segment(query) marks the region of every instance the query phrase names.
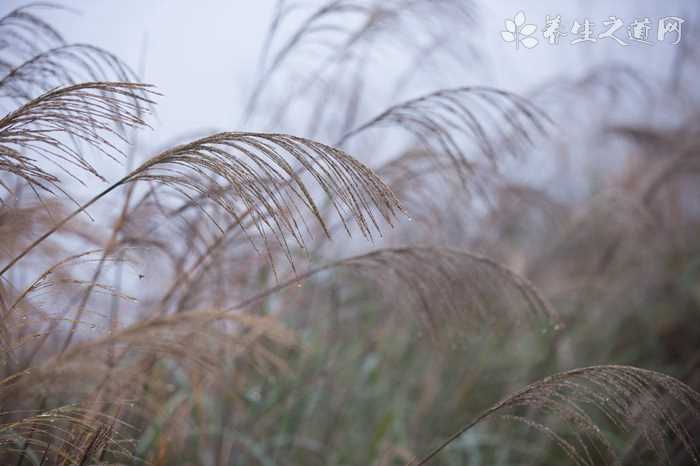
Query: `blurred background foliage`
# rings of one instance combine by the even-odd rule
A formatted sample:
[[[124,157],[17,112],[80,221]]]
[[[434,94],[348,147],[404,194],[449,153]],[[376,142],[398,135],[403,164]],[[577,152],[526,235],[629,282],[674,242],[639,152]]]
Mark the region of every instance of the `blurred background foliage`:
[[[65,89],[84,81],[139,81],[138,73],[105,50],[66,42],[50,22],[57,9],[39,4],[5,13],[0,25],[3,119],[0,125],[3,194],[0,221],[3,296],[0,454],[3,464],[308,465],[401,465],[422,457],[490,407],[534,381],[575,368],[604,365],[634,366],[667,374],[700,392],[700,133],[695,75],[698,63],[693,1],[676,6],[689,14],[681,46],[668,48],[668,69],[657,75],[611,60],[574,78],[560,78],[519,94],[468,82],[444,87],[441,76],[479,62],[477,46],[455,47],[453,33],[481,18],[475,4],[451,0],[278,2],[260,50],[260,65],[238,128],[261,133],[224,133],[180,145],[185,137],[152,151],[143,127],[164,98],[152,87],[95,86]],[[587,379],[594,392],[557,397],[549,390],[512,406],[512,416],[488,416],[429,460],[432,465],[695,464],[700,443],[700,419],[675,382],[610,368],[601,378],[624,389],[608,391],[598,379]],[[109,185],[107,197],[55,230],[54,225]],[[574,375],[557,388],[576,390]],[[32,244],[46,230],[52,233],[44,242]],[[392,72],[374,65],[386,59]]]

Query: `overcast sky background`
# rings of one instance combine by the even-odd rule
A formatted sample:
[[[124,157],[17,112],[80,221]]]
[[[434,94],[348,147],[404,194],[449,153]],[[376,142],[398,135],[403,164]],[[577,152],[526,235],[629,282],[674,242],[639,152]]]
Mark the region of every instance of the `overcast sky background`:
[[[275,0],[178,0],[162,1],[128,0],[76,1],[59,1],[76,12],[48,10],[43,16],[63,33],[68,42],[89,43],[113,52],[139,73],[145,82],[155,84],[164,95],[158,99],[157,114],[150,121],[153,130],[142,131],[137,145],[139,158],[149,157],[174,140],[225,130],[267,130],[271,128],[240,127],[242,113],[257,78],[259,56],[274,10]],[[585,45],[570,45],[571,35],[555,47],[544,43],[541,32],[545,16],[561,14],[568,29],[574,20],[590,19],[596,26],[595,32],[602,32],[601,22],[613,14],[629,23],[639,17],[650,17],[654,26],[659,16],[679,16],[685,18],[683,41],[696,45],[692,29],[700,20],[698,0],[656,1],[651,0],[607,1],[576,1],[530,0],[484,1],[478,0],[475,24],[454,25],[456,50],[460,51],[460,41],[464,41],[465,56],[469,43],[475,48],[480,60],[465,59],[465,65],[446,73],[430,75],[423,85],[407,89],[401,99],[456,85],[486,85],[526,94],[534,88],[569,78],[581,77],[603,65],[622,62],[632,66],[642,76],[663,83],[672,77],[674,58],[680,47],[668,44],[637,45],[624,48],[611,41]],[[513,17],[519,10],[525,11],[527,22],[537,25],[538,46],[530,50],[518,49],[500,39],[505,19]],[[543,161],[558,163],[562,154],[530,160],[526,176],[551,177]],[[576,186],[592,179],[576,167],[565,181],[565,195],[586,191]],[[372,81],[377,88],[370,103],[376,106],[369,114],[382,110],[391,103],[382,93],[380,82]],[[613,109],[603,108],[568,109],[572,114],[595,120]],[[124,175],[126,168],[107,161],[108,166],[98,166],[101,173],[113,181]],[[587,163],[595,156],[610,157],[597,146],[596,150],[570,155],[574,163]],[[105,184],[94,179],[85,186],[70,190],[86,198]],[[0,14],[4,14],[29,1],[6,0],[0,3]],[[388,57],[375,66],[395,72],[396,61]],[[380,150],[357,154],[365,162]],[[635,112],[642,119],[653,117],[652,112]],[[583,138],[587,144],[597,144],[595,140]],[[575,122],[568,126],[581,133]],[[108,198],[101,206],[110,206]],[[570,138],[567,146],[576,145]]]
[[[157,116],[152,125],[156,131],[142,141],[146,149],[160,146],[173,138],[207,130],[240,129],[252,130],[256,128],[237,128],[243,107],[255,81],[259,54],[274,8],[274,0],[246,0],[150,1],[128,0],[72,1],[59,1],[77,12],[49,11],[43,16],[63,32],[69,42],[86,42],[102,47],[116,54],[141,73],[145,82],[155,84],[164,95],[158,101]],[[684,34],[688,35],[689,24],[693,23],[698,4],[697,0],[669,1],[522,1],[477,1],[476,24],[464,24],[459,40],[467,40],[475,46],[481,60],[464,67],[450,76],[451,83],[464,85],[485,84],[523,93],[539,85],[565,77],[580,76],[602,63],[622,62],[635,66],[643,74],[667,76],[677,46],[656,43],[650,47],[637,45],[624,48],[611,41],[585,45],[570,45],[571,35],[556,46],[547,45],[540,34],[546,14],[561,14],[567,28],[575,20],[591,19],[596,25],[596,32],[603,32],[601,21],[612,15],[620,16],[627,24],[638,17],[649,16],[654,26],[658,17],[675,15],[686,18]],[[531,50],[517,49],[500,38],[504,19],[513,15],[523,9],[529,22],[537,25],[540,44]],[[0,6],[2,13],[31,2],[10,0]],[[436,79],[434,91],[444,84]],[[391,67],[393,61],[387,60],[384,66]],[[407,95],[418,93],[409,89]]]

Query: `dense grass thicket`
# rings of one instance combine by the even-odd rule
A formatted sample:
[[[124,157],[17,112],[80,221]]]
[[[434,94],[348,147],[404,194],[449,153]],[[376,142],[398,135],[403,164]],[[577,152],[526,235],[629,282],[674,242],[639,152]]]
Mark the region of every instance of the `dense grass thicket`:
[[[240,127],[185,140],[146,154],[139,144],[153,132],[147,127],[163,95],[107,50],[66,41],[49,21],[59,8],[39,3],[2,14],[0,37],[0,465],[484,465],[688,465],[700,463],[700,106],[693,89],[697,58],[692,47],[678,48],[674,82],[639,78],[635,71],[615,64],[572,81],[560,81],[527,96],[484,86],[440,87],[439,73],[472,58],[448,45],[449,23],[474,21],[471,5],[451,0],[337,0],[313,4],[279,2],[261,50],[260,70]],[[600,103],[638,110],[642,100],[657,109],[658,120],[616,114],[587,118]],[[404,51],[406,69],[396,76],[374,77],[372,62],[398,49]],[[403,98],[417,82],[429,90]]]

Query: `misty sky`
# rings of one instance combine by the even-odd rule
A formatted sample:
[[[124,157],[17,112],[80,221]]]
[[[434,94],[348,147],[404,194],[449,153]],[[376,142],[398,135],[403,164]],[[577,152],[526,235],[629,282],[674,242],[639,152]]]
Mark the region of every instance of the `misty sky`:
[[[44,16],[62,31],[70,42],[87,42],[114,52],[140,73],[145,81],[156,85],[166,95],[159,99],[157,120],[153,125],[157,131],[148,140],[154,146],[166,142],[175,135],[185,136],[195,131],[237,128],[242,108],[256,77],[257,59],[274,7],[274,0],[231,0],[167,1],[105,0],[97,2],[61,1],[78,12],[50,11]],[[561,76],[576,76],[596,65],[617,60],[633,64],[643,73],[669,73],[669,65],[677,48],[669,44],[623,47],[611,42],[571,46],[568,38],[555,47],[544,43],[540,32],[546,14],[562,14],[565,24],[590,18],[602,33],[601,21],[614,14],[629,22],[639,16],[650,16],[655,23],[657,17],[669,15],[685,16],[690,24],[694,1],[563,2],[545,1],[479,1],[476,25],[464,24],[459,37],[472,43],[482,58],[449,78],[456,84],[486,84],[525,93],[534,86]],[[537,25],[540,44],[531,50],[517,50],[500,38],[504,18],[513,16],[519,9],[525,11],[528,21]],[[3,13],[28,1],[4,1],[0,8]]]

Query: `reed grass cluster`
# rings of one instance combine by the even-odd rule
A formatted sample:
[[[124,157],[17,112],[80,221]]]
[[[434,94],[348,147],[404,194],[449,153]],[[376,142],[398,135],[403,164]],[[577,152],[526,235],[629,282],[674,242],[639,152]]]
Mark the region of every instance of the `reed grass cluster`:
[[[682,81],[668,87],[640,84],[646,97],[684,104],[675,127],[604,120],[588,127],[559,125],[556,113],[570,102],[638,98],[616,80],[621,74],[600,74],[528,96],[482,86],[445,87],[415,98],[397,99],[377,114],[366,104],[366,62],[398,38],[410,38],[411,68],[394,86],[395,96],[423,71],[439,65],[426,57],[452,56],[444,34],[448,21],[473,21],[473,9],[463,2],[332,0],[319,7],[280,1],[261,52],[260,75],[246,109],[246,122],[269,121],[260,131],[222,131],[143,155],[134,140],[149,136],[149,121],[162,95],[110,52],[85,44],[69,44],[46,19],[60,8],[40,3],[9,11],[0,21],[0,190],[0,463],[10,465],[152,464],[157,465],[520,465],[687,465],[700,463],[700,329],[700,230],[697,104]],[[597,155],[613,144],[623,168],[592,179],[577,197],[560,193],[584,174],[558,165],[583,133],[583,154]],[[307,70],[298,88],[280,93],[274,85],[298,65],[297,56],[321,42],[332,45]],[[521,177],[534,154],[552,159],[556,174],[544,184]],[[280,131],[289,113],[305,106],[313,109],[300,135]]]

